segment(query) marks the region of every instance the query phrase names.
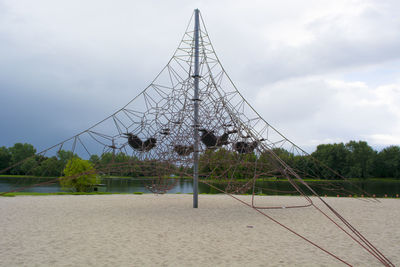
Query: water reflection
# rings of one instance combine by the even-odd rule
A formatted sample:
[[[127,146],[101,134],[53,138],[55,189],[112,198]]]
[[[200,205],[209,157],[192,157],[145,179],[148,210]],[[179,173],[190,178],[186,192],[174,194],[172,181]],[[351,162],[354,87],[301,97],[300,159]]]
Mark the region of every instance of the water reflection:
[[[334,183],[314,182],[310,183],[311,187],[319,194],[333,196],[337,195],[352,194],[351,192],[358,192],[358,195],[361,195],[357,186],[368,192],[377,196],[385,196],[383,195],[394,196],[400,193],[400,182],[395,182],[377,181],[372,181],[335,182]],[[138,192],[151,193],[149,186],[153,185],[150,179],[127,178],[103,178],[101,182],[104,186],[99,187],[99,191],[115,193],[129,193]],[[270,195],[299,195],[287,181],[266,181],[257,181],[255,188],[255,192]],[[20,187],[28,186],[42,182],[51,180],[47,178],[16,178],[0,177],[0,192],[5,192],[13,190]],[[169,179],[171,183],[174,182],[174,187],[168,193],[193,193],[193,181],[190,179]],[[53,184],[24,189],[23,192],[41,192],[46,193],[63,192],[58,182]],[[219,191],[200,182],[199,187],[199,193],[219,193]],[[217,183],[213,185],[224,190],[226,183]],[[248,193],[252,193],[251,188]],[[300,187],[305,190],[304,186]]]

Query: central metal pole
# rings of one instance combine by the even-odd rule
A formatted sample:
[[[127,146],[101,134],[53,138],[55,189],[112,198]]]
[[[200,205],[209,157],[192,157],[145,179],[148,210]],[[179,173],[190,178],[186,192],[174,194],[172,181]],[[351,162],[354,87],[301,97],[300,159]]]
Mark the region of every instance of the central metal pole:
[[[195,9],[195,13],[194,38],[194,76],[193,74],[194,82],[194,99],[193,97],[194,105],[194,163],[193,186],[193,208],[198,208],[198,172],[199,150],[199,135],[198,131],[199,125],[198,119],[199,97],[199,92],[198,94],[199,86],[199,77],[200,79],[199,72],[199,10]]]

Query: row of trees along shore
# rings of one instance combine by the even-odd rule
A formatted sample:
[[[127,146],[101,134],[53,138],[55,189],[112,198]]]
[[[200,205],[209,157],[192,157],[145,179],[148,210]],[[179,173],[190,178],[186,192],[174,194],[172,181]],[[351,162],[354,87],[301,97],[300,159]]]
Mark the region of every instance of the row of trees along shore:
[[[322,144],[310,155],[342,176],[349,178],[393,178],[400,179],[400,146],[390,146],[383,149],[379,152],[375,150],[364,141],[351,141],[347,143]],[[72,152],[61,150],[54,157],[47,157],[36,154],[36,150],[33,145],[25,143],[17,143],[13,146],[8,148],[4,146],[0,147],[0,170],[6,169],[27,158],[23,163],[9,169],[1,175],[30,175],[46,177],[55,177],[63,175],[63,171],[69,159],[74,156]],[[125,168],[119,169],[118,175],[135,177],[146,176],[156,176],[158,170],[163,167],[172,171],[190,173],[190,169],[183,169],[177,166],[152,160],[144,162],[122,153],[105,153],[100,156],[92,155],[89,160],[95,166],[106,166],[112,163],[123,163],[129,161],[134,163]],[[222,149],[215,151],[208,151],[200,156],[200,172],[205,174],[213,170],[214,176],[222,175],[227,164],[234,162],[238,154]],[[274,149],[275,154],[295,169],[306,169],[307,166],[312,168],[313,160],[308,156],[295,155],[283,149]],[[257,158],[253,153],[240,158],[240,164],[234,169],[236,178],[245,178],[251,174],[246,166],[256,161],[260,162],[267,161],[266,155],[261,155]],[[318,174],[318,178],[337,179],[330,171],[322,169]],[[103,169],[103,174],[108,172]],[[110,169],[108,174],[113,174]],[[264,164],[265,168],[269,165]]]

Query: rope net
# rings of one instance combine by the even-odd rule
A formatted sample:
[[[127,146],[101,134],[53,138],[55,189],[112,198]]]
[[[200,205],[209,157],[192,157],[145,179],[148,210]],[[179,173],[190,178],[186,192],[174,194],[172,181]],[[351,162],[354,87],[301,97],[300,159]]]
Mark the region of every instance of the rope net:
[[[193,15],[181,41],[173,56],[149,86],[122,108],[98,123],[74,136],[38,153],[36,157],[48,158],[61,153],[68,153],[86,159],[95,159],[95,174],[119,175],[135,177],[139,174],[149,179],[145,186],[152,193],[166,193],[176,185],[177,177],[189,179],[193,176],[194,127],[198,128],[200,136],[199,155],[199,180],[216,190],[230,195],[248,193],[252,194],[251,202],[245,204],[342,262],[350,264],[287,227],[276,221],[265,212],[269,209],[311,207],[327,218],[385,266],[393,266],[391,262],[318,195],[320,190],[328,190],[337,195],[368,196],[370,195],[355,184],[345,188],[331,180],[347,180],[343,176],[319,162],[283,135],[261,117],[239,92],[222,66],[212,45],[202,17],[200,21],[199,116],[198,125],[194,125],[194,46]],[[271,194],[286,194],[303,196],[303,201],[284,206],[258,204],[255,197],[256,193]],[[283,190],[273,185],[281,180],[289,181],[291,189]],[[303,179],[326,178],[323,182],[310,185]],[[329,210],[322,211],[309,196],[313,196]],[[57,178],[36,185],[42,185],[59,182]],[[260,178],[270,182],[271,186],[265,187]],[[21,191],[27,187],[21,187],[10,191]],[[363,201],[377,201],[372,198],[364,198]],[[29,158],[15,165],[26,164]]]

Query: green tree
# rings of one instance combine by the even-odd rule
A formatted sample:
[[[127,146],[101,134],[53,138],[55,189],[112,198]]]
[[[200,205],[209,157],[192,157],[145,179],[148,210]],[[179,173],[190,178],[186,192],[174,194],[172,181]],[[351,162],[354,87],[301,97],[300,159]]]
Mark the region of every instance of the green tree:
[[[98,162],[99,168],[100,168],[103,170],[101,171],[110,175],[111,173],[111,164],[113,161],[113,155],[111,152],[107,152],[102,154],[99,161]]]
[[[279,166],[279,164],[270,152],[262,152],[260,156],[258,161],[259,163],[259,167],[258,167],[263,174],[262,177],[266,177],[279,175],[279,173],[277,169],[277,166]]]
[[[385,148],[378,154],[375,169],[376,176],[383,177],[400,178],[400,147],[398,146],[390,146],[386,148]]]
[[[200,156],[199,164],[199,168],[200,174],[205,176],[210,175],[210,178],[217,179],[224,179],[231,178],[234,173],[236,179],[241,175],[240,171],[235,172],[235,168],[232,164],[235,160],[233,153],[223,148],[215,151],[211,150],[207,150],[205,153]],[[240,166],[236,166],[236,167],[240,168]]]
[[[364,141],[360,141],[358,142],[354,141],[350,141],[345,145],[347,150],[351,153],[348,154],[348,161],[347,159],[348,165],[347,176],[350,177],[362,178],[364,179],[372,176],[373,172],[373,166],[376,159],[376,152]]]
[[[282,160],[289,165],[291,165],[292,162],[294,157],[294,154],[290,152],[283,148],[273,148],[272,151]]]
[[[64,176],[60,178],[60,184],[64,190],[70,190],[78,192],[90,192],[95,184],[99,184],[100,180],[96,174],[95,170],[93,166],[89,161],[83,160],[77,157],[74,157],[68,161],[64,169]]]
[[[21,162],[26,159],[35,155],[36,151],[36,150],[31,144],[23,143],[25,144],[19,143],[17,143],[13,145],[15,146],[9,148],[9,150],[11,154],[11,165],[13,165]],[[11,171],[12,174],[22,175],[27,173],[27,170],[29,173],[29,167],[35,167],[36,165],[34,164],[35,160],[33,159],[20,164],[12,168]]]
[[[204,153],[200,155],[199,166],[199,172],[201,176],[206,177],[208,176],[213,179],[251,179],[254,175],[254,171],[256,166],[255,163],[258,160],[256,155],[254,153],[244,154],[240,154],[221,148],[217,150],[208,150]],[[191,173],[191,169],[186,169],[186,172]],[[256,167],[260,169],[260,165]]]
[[[27,175],[34,175],[35,173],[35,169],[39,166],[37,161],[36,161],[35,157],[32,157],[27,159],[19,166],[20,172],[20,174]]]
[[[316,151],[312,153],[312,156],[320,162],[327,166],[338,174],[343,176],[348,168],[348,160],[351,152],[350,152],[343,143],[334,144],[324,144],[318,145]],[[337,178],[335,174],[328,169],[324,168],[321,171],[321,178]]]
[[[90,157],[89,161],[94,165],[98,164],[100,160],[100,157],[98,155],[94,154],[93,153]]]
[[[58,158],[54,156],[49,158],[48,158],[41,162],[39,166],[35,169],[35,174],[36,176],[49,177],[56,177],[62,175],[63,169],[62,163],[61,161],[57,159]]]
[[[249,179],[253,178],[256,165],[257,157],[254,153],[244,154],[241,155],[233,153],[234,154],[230,157],[233,158],[237,164],[236,169],[232,170],[230,175],[234,175],[234,178]]]
[[[272,151],[268,151],[261,154],[259,160],[259,169],[261,169],[263,173],[263,176],[275,176],[279,177],[281,174],[282,164],[276,159],[276,155],[278,157],[287,164],[292,167],[293,167],[294,162],[295,158],[294,154],[290,152],[283,148],[274,148],[270,150]]]
[[[74,157],[74,156],[73,152],[69,151],[61,150],[57,152],[57,157],[61,163],[62,169],[64,169],[68,161]]]
[[[11,154],[9,149],[4,146],[3,146],[1,147],[0,148],[0,171],[5,169],[9,167],[11,164]]]
[[[293,164],[292,168],[303,178],[316,178],[316,174],[313,170],[317,169],[316,168],[316,164],[312,157],[308,155],[297,155],[293,157]],[[322,178],[327,176],[319,175],[318,178]]]

